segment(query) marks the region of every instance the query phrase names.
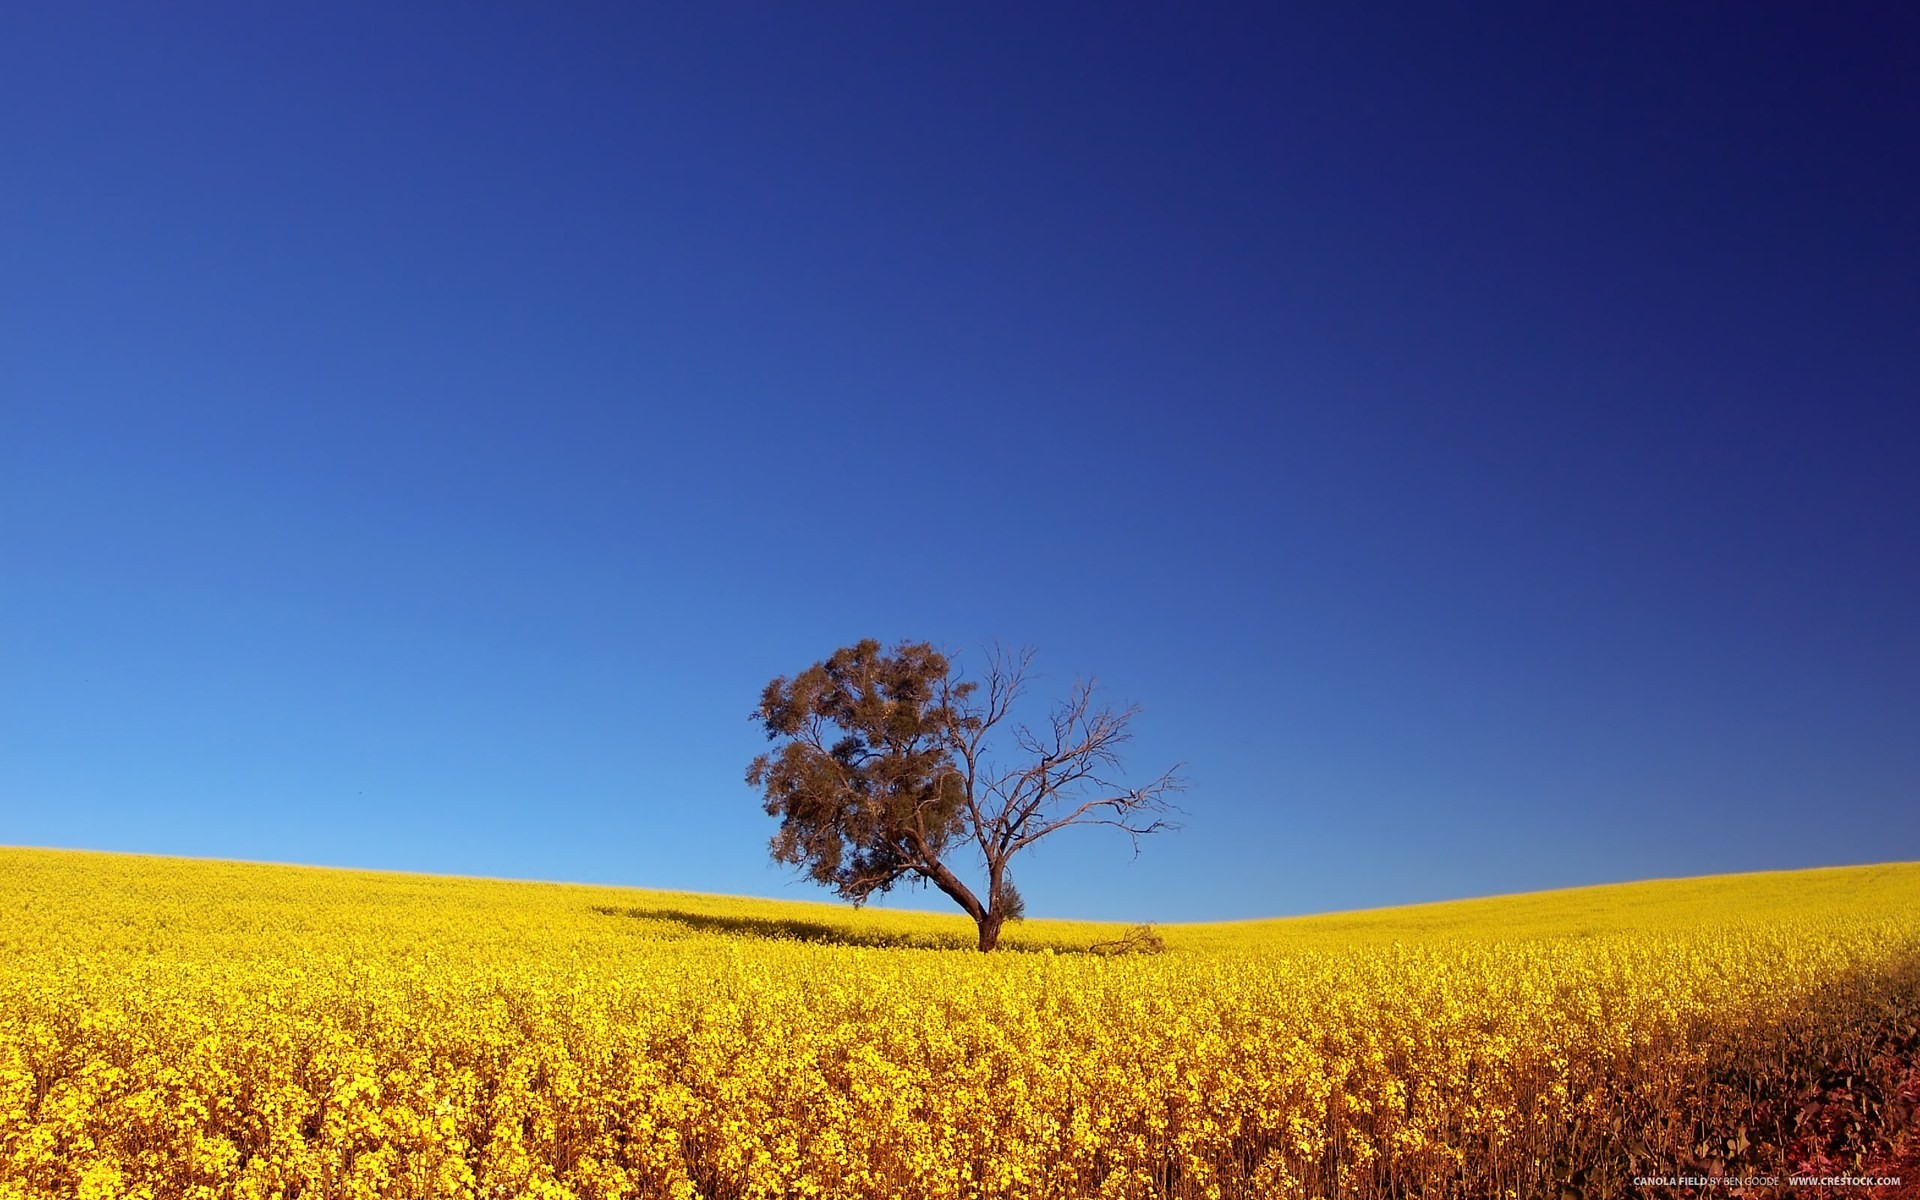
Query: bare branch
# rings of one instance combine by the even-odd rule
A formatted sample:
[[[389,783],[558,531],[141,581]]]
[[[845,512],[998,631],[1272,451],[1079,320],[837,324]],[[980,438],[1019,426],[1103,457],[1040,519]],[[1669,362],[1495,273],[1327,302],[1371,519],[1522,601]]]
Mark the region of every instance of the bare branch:
[[[1095,679],[1076,680],[1067,698],[1050,713],[1044,733],[1022,726],[1016,732],[1016,745],[1036,762],[991,781],[990,790],[1001,802],[991,834],[990,861],[1002,861],[1030,844],[1071,825],[1108,825],[1128,832],[1137,855],[1140,836],[1177,827],[1172,821],[1150,815],[1174,810],[1167,795],[1184,786],[1171,770],[1141,788],[1128,788],[1104,777],[1120,765],[1119,747],[1131,739],[1129,724],[1140,710],[1137,705],[1118,710],[1094,707]],[[1081,785],[1092,785],[1097,794],[1087,797]]]
[[[1068,826],[1079,825],[1103,825],[1121,829],[1130,835],[1137,856],[1140,836],[1181,828],[1176,821],[1146,814],[1178,812],[1178,808],[1166,798],[1166,793],[1179,790],[1185,785],[1169,772],[1153,783],[1142,788],[1083,801],[1060,816],[1051,819],[1011,843],[1010,850],[1016,851]],[[1102,812],[1112,814],[1105,816],[1090,815]]]

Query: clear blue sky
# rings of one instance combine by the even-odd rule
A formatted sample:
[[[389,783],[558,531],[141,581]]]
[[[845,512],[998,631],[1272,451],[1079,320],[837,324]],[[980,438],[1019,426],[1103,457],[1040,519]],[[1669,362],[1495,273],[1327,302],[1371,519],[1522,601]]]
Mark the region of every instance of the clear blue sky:
[[[772,824],[741,776],[764,742],[747,717],[763,685],[861,637],[1034,644],[1050,692],[1085,671],[1144,708],[1131,758],[1146,773],[1185,760],[1187,829],[1142,849],[1093,833],[1043,846],[1018,873],[1035,914],[1169,920],[1251,917],[1664,876],[1920,858],[1920,84],[1920,16],[1911,5],[1138,6],[923,5],[10,5],[0,17],[0,842],[827,898],[766,860]]]

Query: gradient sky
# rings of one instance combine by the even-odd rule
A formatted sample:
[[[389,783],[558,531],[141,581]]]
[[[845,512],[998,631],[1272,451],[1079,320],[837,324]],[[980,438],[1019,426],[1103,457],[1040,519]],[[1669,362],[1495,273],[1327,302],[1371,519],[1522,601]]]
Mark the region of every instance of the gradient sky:
[[[1144,775],[1187,762],[1186,830],[1130,851],[1098,830],[1056,838],[1015,866],[1033,914],[1179,921],[1263,916],[1676,875],[1920,859],[1920,84],[1920,11],[1909,5],[1071,6],[994,5],[112,5],[8,5],[0,16],[0,842],[827,899],[766,859],[772,825],[742,774],[765,741],[747,718],[763,685],[862,637],[1036,646],[1042,700],[1085,672],[1143,710],[1129,757]]]

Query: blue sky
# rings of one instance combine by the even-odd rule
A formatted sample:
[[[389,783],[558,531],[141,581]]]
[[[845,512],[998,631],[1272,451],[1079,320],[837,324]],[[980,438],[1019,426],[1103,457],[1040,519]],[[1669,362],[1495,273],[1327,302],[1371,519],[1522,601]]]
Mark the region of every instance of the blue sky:
[[[1906,7],[1557,6],[1233,8],[989,5],[340,5],[11,5],[0,28],[0,842],[825,898],[766,859],[772,825],[741,776],[764,742],[746,717],[763,685],[862,637],[1036,646],[1042,699],[1087,671],[1143,710],[1129,757],[1144,775],[1187,762],[1186,829],[1130,852],[1097,830],[1045,844],[1015,869],[1035,915],[1181,920],[1251,917],[1666,876],[1920,858],[1919,224],[1918,18]]]

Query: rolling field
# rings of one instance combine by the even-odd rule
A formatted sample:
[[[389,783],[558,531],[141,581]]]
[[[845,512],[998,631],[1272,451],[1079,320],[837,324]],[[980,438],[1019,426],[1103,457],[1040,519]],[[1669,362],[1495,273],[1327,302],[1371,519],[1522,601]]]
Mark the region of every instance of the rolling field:
[[[1784,1175],[1809,1165],[1861,1171],[1904,1151],[1920,1012],[1920,863],[1692,879],[1283,920],[1163,927],[1164,954],[1094,954],[1120,927],[1034,920],[1011,926],[1000,953],[977,955],[966,918],[648,891],[0,848],[0,1198],[631,1197],[1592,1197],[1636,1194],[1633,1175]]]

